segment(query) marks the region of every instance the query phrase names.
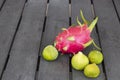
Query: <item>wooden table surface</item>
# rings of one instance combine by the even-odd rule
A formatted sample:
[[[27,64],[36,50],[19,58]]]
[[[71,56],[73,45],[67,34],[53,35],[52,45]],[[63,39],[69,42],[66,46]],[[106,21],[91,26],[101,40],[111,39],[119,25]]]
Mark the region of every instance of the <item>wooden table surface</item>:
[[[120,78],[120,0],[0,0],[0,80],[119,80]],[[101,48],[104,56],[104,60],[102,64],[100,65],[99,65],[101,72],[101,73],[99,77],[94,79],[88,78],[85,77],[82,71],[77,71],[72,68],[70,63],[71,59],[72,58],[68,55],[60,56],[57,60],[52,62],[48,62],[43,59],[41,55],[43,49],[46,45],[53,44],[56,35],[60,32],[62,27],[66,27],[66,28],[70,25],[76,23],[76,16],[80,16],[79,15],[80,8],[82,10],[85,16],[88,20],[93,20],[98,15],[99,19],[95,29],[94,30],[91,35],[95,40],[95,41]],[[85,55],[86,54],[91,50],[94,49],[94,48],[95,47],[91,46],[84,50]]]

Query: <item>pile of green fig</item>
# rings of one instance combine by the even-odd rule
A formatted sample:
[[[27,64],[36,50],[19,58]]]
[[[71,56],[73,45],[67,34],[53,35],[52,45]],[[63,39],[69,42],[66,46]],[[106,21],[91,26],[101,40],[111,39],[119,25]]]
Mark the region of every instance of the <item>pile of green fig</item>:
[[[84,54],[82,53],[84,52],[79,52],[73,55],[71,61],[71,65],[73,68],[73,69],[81,71],[83,71],[85,76],[91,78],[95,78],[99,76],[100,74],[100,70],[98,65],[102,63],[103,59],[103,55],[100,51],[96,50],[93,50],[89,52],[87,56]],[[51,45],[49,45],[45,47],[42,54],[43,58],[48,61],[53,61],[57,59],[59,54],[58,53],[57,49],[53,46]]]

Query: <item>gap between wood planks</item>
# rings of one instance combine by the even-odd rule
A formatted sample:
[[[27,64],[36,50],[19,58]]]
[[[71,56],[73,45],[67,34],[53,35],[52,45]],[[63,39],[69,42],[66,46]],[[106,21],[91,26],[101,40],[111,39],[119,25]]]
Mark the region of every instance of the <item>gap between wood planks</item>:
[[[6,1],[7,0],[4,0],[0,8],[0,12],[1,11]]]
[[[36,68],[35,77],[34,76],[35,80],[38,80],[38,73],[40,64],[41,54],[40,56],[41,51],[40,47],[41,47],[42,42],[40,42],[40,44],[38,54],[37,64]],[[41,38],[42,36],[43,38],[43,32],[44,34],[46,24],[47,16],[49,5],[49,0],[47,0],[47,5],[45,14],[43,26],[42,34]],[[40,41],[42,41],[42,38],[41,39]]]
[[[71,61],[72,55],[69,55],[69,79],[72,80],[72,70]],[[73,25],[72,24],[71,17],[71,0],[69,0],[69,26]]]
[[[1,80],[4,72],[6,68],[7,64],[9,60],[11,50],[16,36],[17,32],[19,28],[20,22],[21,24],[22,16],[26,3],[27,3],[27,0],[26,0],[23,7],[20,17],[20,18],[17,25],[15,32],[13,36],[12,42],[11,42],[10,46],[7,57],[5,63],[4,67],[3,68],[2,72],[0,76],[0,80]],[[0,9],[1,10],[6,1],[7,0],[4,0],[4,1],[1,8]]]
[[[115,4],[114,0],[112,0],[112,2],[114,6],[115,11],[117,15],[117,17],[120,23],[120,18],[119,14],[117,10],[117,8]]]
[[[96,29],[95,27],[97,35],[98,36],[98,40],[101,50],[102,53],[102,48],[101,44],[100,37],[97,24],[96,25]],[[102,68],[105,76],[105,80],[107,80],[107,78],[106,75],[107,77],[106,73],[105,64],[103,60],[102,64]],[[95,12],[93,0],[91,0],[92,11],[95,18],[96,14]]]

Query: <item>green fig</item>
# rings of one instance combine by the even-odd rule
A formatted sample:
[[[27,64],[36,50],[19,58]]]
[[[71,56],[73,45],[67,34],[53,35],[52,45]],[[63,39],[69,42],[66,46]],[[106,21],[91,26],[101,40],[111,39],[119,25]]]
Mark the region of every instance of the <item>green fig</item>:
[[[103,56],[101,52],[97,50],[93,50],[89,52],[91,53],[88,54],[88,57],[91,63],[93,63],[100,64],[103,60]]]
[[[100,70],[98,66],[94,63],[92,64],[90,64],[85,67],[84,71],[84,75],[87,77],[91,78],[95,78],[99,76],[100,72]]]
[[[71,62],[73,68],[77,70],[83,70],[85,66],[89,64],[89,60],[86,55],[85,55],[81,52],[79,52],[73,56]]]
[[[42,53],[43,58],[46,60],[51,61],[56,60],[58,56],[58,52],[56,48],[54,46],[50,45],[49,45],[45,47]]]

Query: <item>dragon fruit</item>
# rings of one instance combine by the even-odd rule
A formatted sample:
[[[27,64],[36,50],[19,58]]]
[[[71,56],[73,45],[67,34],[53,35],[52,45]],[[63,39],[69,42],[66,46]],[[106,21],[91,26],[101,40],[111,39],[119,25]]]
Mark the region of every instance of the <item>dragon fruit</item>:
[[[94,42],[94,41],[91,37],[91,35],[90,37],[92,31],[98,20],[98,17],[97,17],[92,21],[90,25],[89,24],[89,22],[87,21],[83,15],[82,11],[80,11],[80,16],[81,14],[82,19],[84,22],[84,24],[80,24],[82,23],[78,20],[78,16],[77,19],[77,23],[79,24],[75,26],[71,26],[67,29],[63,28],[62,30],[64,30],[60,33],[59,33],[55,40],[54,45],[58,51],[62,52],[63,54],[68,53],[75,54],[80,51],[81,51],[91,44],[93,43],[95,47],[99,48]],[[89,25],[89,27],[87,26]]]

